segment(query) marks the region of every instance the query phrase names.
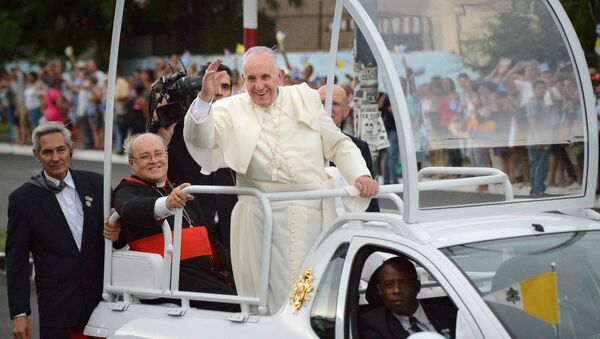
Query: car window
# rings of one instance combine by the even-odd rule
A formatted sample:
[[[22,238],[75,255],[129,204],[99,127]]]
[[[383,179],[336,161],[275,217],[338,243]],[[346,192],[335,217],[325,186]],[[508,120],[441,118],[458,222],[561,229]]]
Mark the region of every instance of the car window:
[[[600,335],[600,260],[600,249],[597,244],[600,240],[600,232],[573,232],[522,237],[474,243],[450,247],[442,250],[450,259],[454,261],[472,283],[492,310],[499,318],[513,338],[546,338],[557,337],[554,330],[558,324],[560,338],[588,338]]]
[[[349,290],[348,305],[352,305],[353,309],[349,313],[353,336],[360,338],[361,331],[358,327],[365,326],[364,322],[376,319],[387,322],[397,321],[384,304],[377,285],[377,270],[383,262],[394,257],[400,257],[408,259],[415,268],[421,287],[416,297],[420,303],[420,308],[425,314],[425,324],[423,329],[430,328],[448,338],[455,338],[457,313],[457,308],[433,275],[417,261],[401,253],[371,246],[367,246],[357,254],[353,263],[353,269],[356,273],[351,275],[357,282],[349,284]],[[391,324],[385,324],[383,328],[388,328]],[[403,326],[399,323],[391,326]]]
[[[311,311],[311,325],[316,334],[321,338],[335,338],[335,326],[337,298],[341,274],[348,249],[347,243],[340,246],[336,251],[330,260],[322,279],[315,294],[313,305]]]

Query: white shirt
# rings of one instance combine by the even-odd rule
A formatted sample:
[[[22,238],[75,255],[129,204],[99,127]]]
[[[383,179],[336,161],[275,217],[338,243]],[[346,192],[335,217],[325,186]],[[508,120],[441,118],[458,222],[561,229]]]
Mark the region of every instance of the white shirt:
[[[160,198],[159,198],[155,201],[154,210],[154,216],[156,220],[159,220],[164,219],[174,214],[174,211],[168,209],[166,205],[166,201],[167,197],[165,196]],[[163,183],[158,183],[157,182],[156,187],[164,187],[166,183],[167,182],[161,182]]]
[[[77,246],[80,251],[81,249],[82,236],[83,228],[84,216],[81,202],[76,190],[75,185],[69,170],[66,177],[62,180],[66,185],[62,191],[56,193],[56,197],[70,229]],[[52,182],[58,186],[60,181],[48,175],[48,173],[44,172],[45,177],[48,181]]]
[[[420,328],[424,331],[437,332],[434,327],[429,320],[421,305],[419,304],[418,308],[412,316],[416,318],[419,321],[418,326]],[[410,329],[411,327],[409,320],[409,317],[404,316],[400,316],[396,314],[392,313],[400,322],[405,330],[410,334],[416,333]]]

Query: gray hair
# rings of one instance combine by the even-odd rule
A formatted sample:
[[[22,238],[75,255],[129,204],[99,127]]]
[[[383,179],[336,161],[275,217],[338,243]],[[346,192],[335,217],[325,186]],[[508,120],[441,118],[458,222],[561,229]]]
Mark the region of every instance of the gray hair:
[[[39,152],[41,147],[40,142],[41,137],[48,134],[55,133],[62,133],[68,146],[71,147],[74,145],[71,139],[71,133],[63,124],[59,122],[52,121],[42,123],[35,128],[32,132],[32,142],[34,151],[37,153]]]
[[[277,70],[281,69],[280,68],[276,60],[276,55],[274,51],[270,48],[263,46],[255,46],[250,48],[244,53],[242,61],[242,67],[244,68],[248,58],[252,55],[254,54],[267,53],[271,58]]]
[[[166,151],[167,147],[165,144],[163,139],[158,135],[154,133],[147,132],[143,133],[140,133],[134,134],[130,136],[125,139],[123,149],[124,147],[124,152],[128,159],[132,159],[133,157],[133,149],[132,151],[133,146],[138,138],[145,135],[151,135],[155,137],[159,140],[160,140]]]

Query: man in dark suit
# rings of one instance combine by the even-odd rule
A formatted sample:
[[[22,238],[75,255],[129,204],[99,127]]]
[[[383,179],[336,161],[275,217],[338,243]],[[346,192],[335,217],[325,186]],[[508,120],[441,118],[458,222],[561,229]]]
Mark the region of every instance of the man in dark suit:
[[[344,119],[350,114],[350,108],[348,105],[348,101],[346,92],[340,85],[333,85],[332,108],[331,117],[337,127],[340,128]],[[370,150],[367,142],[363,140],[350,135],[346,134],[354,143],[359,148],[369,170],[372,178],[375,178]],[[380,210],[377,199],[371,199],[370,204],[366,210],[368,212],[380,212]],[[319,88],[318,91],[322,102],[324,103],[326,98],[326,85]]]
[[[30,313],[29,252],[33,256],[41,338],[67,338],[80,336],[92,311],[101,299],[103,280],[103,256],[104,252],[102,200],[102,176],[96,173],[69,169],[73,150],[70,132],[61,123],[49,122],[38,126],[32,133],[33,153],[37,161],[42,164],[44,170],[9,195],[8,218],[8,232],[6,242],[6,269],[9,309],[13,325],[14,338],[31,338],[31,325],[28,319]]]
[[[428,331],[441,333],[445,338],[454,338],[457,308],[450,302],[445,302],[437,304],[430,304],[420,303],[417,297],[421,287],[415,267],[410,261],[402,257],[394,257],[385,261],[373,274],[366,293],[369,304],[374,304],[378,307],[359,314],[358,325],[360,339],[403,339],[414,333]]]

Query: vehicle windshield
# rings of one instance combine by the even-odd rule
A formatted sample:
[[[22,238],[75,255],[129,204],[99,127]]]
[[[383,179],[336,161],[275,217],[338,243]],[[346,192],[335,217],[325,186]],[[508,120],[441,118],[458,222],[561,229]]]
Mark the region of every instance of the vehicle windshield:
[[[461,269],[505,327],[513,338],[587,338],[600,336],[600,278],[600,249],[597,244],[600,240],[600,231],[578,232],[523,237],[475,243],[449,247],[441,250]],[[553,307],[558,302],[558,319],[559,337],[555,332],[555,327],[549,319],[539,315],[539,308],[542,307],[542,313]],[[552,279],[545,279],[552,270],[555,266],[557,285],[557,297],[552,297]]]
[[[392,59],[404,90],[407,108],[410,114],[417,160],[422,167],[439,166],[463,167],[470,166],[499,168],[508,175],[516,195],[534,198],[583,194],[582,181],[587,139],[585,132],[585,110],[582,91],[570,46],[553,11],[545,0],[495,0],[489,1],[455,0],[378,0],[365,7],[379,31]],[[473,187],[478,193],[503,193],[500,185]],[[453,204],[465,203],[458,194]],[[379,80],[380,91],[386,91]],[[441,179],[447,177],[437,176],[429,179]]]

